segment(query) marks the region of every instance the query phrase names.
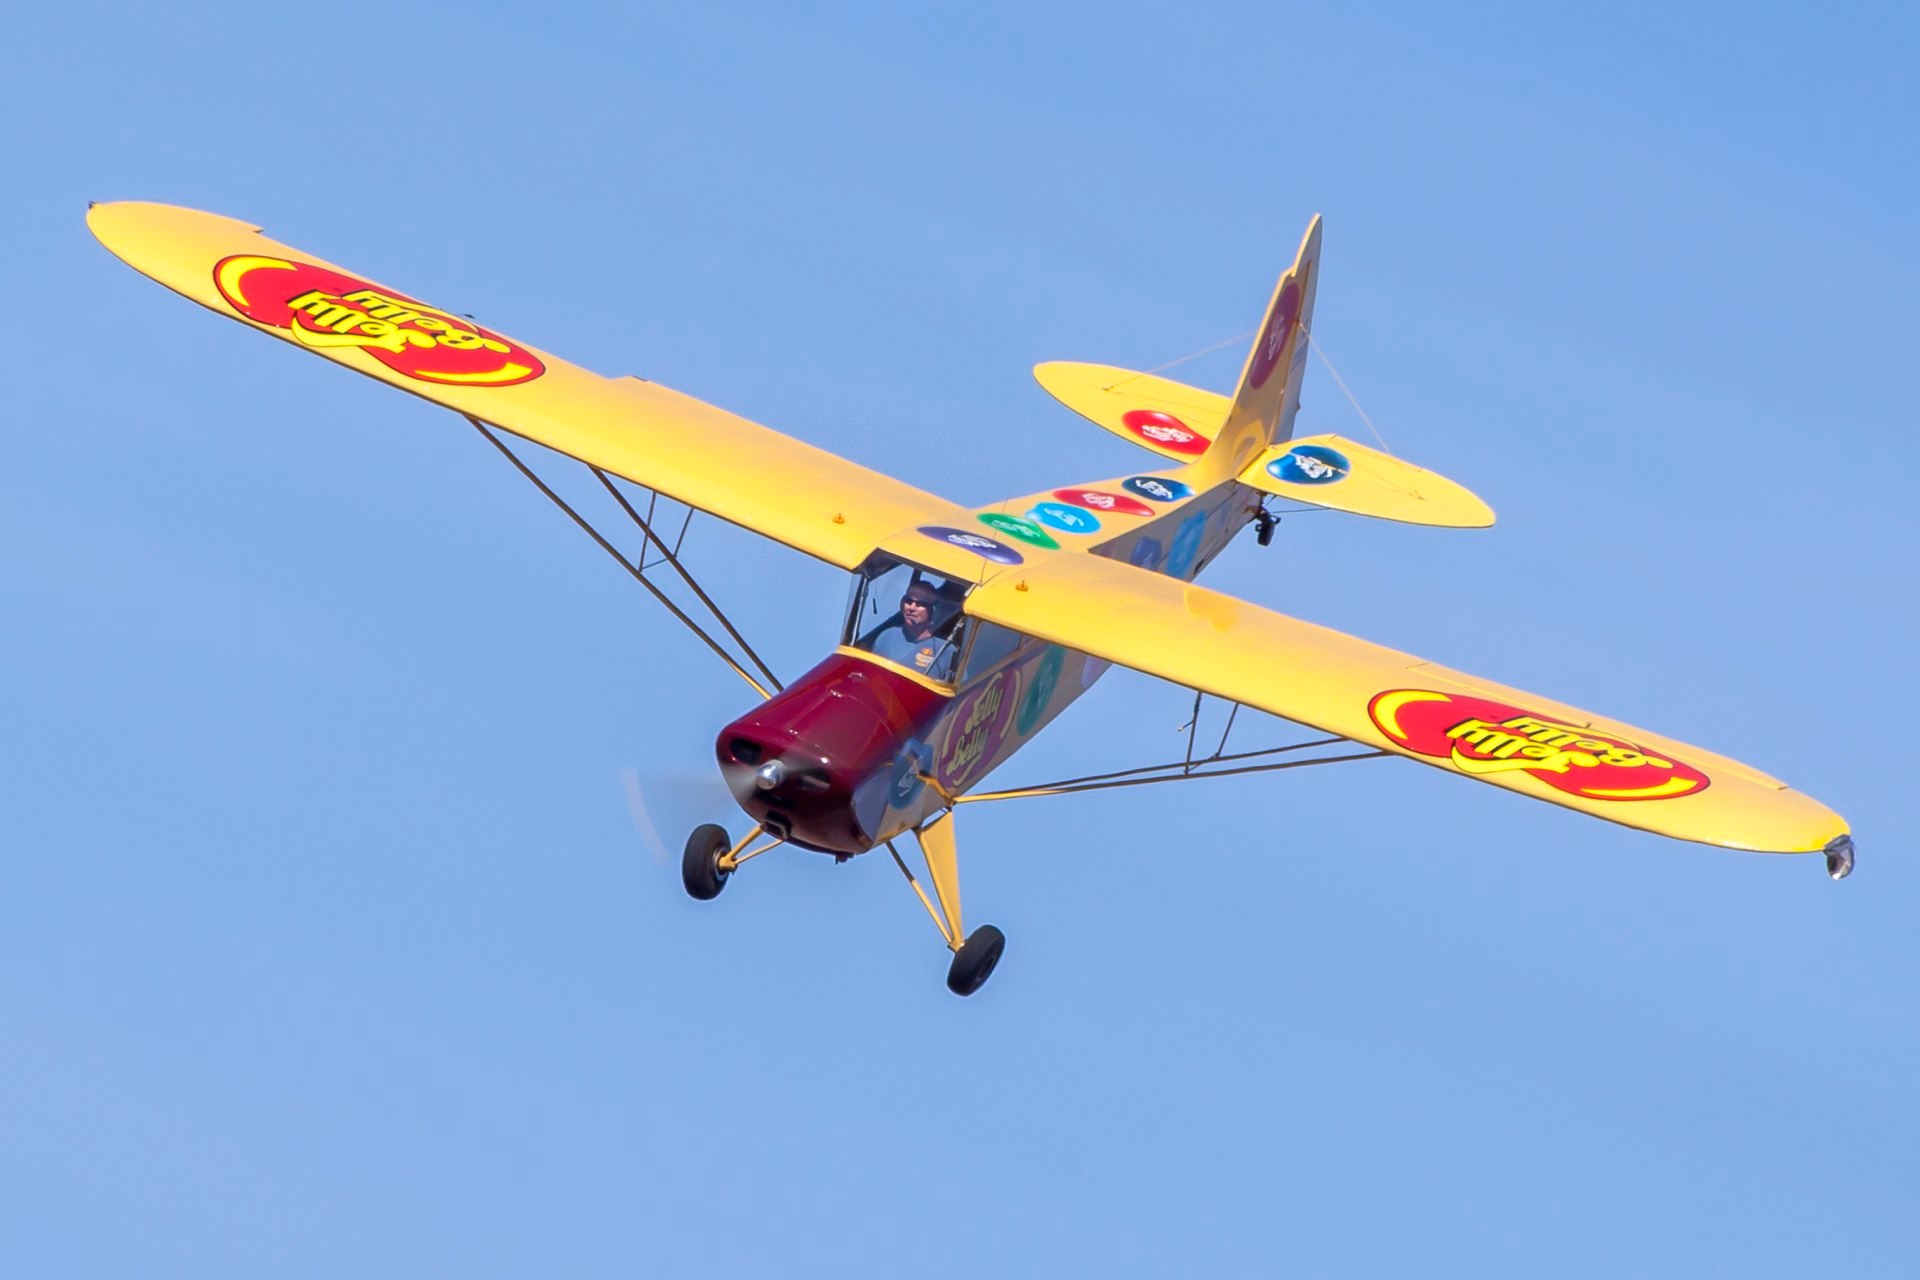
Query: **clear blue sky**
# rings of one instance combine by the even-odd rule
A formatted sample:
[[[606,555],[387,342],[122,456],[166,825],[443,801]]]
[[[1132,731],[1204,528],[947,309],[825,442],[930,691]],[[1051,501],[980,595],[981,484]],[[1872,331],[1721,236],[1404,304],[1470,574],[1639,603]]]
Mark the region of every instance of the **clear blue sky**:
[[[0,1272],[10,1276],[1897,1275],[1913,1266],[1916,1121],[1913,568],[1916,23],[1912,6],[1588,6],[1577,22],[1511,9],[970,5],[951,11],[353,5],[156,8],[35,4],[10,16],[3,100],[7,464],[0,471],[0,841]],[[945,951],[888,863],[773,855],[703,906],[634,831],[620,777],[647,776],[676,845],[742,692],[458,420],[215,319],[126,270],[84,232],[87,199],[160,199],[222,212],[606,373],[638,372],[966,502],[1118,472],[1146,458],[1051,403],[1025,371],[1054,357],[1152,366],[1250,328],[1312,212],[1328,218],[1317,334],[1394,449],[1486,495],[1502,519],[1490,532],[1423,531],[1322,514],[1287,520],[1271,551],[1236,544],[1207,580],[1256,601],[1737,755],[1824,799],[1853,821],[1860,871],[1669,843],[1396,762],[965,812],[968,916],[1008,931],[1006,963],[976,999],[944,992]],[[707,522],[690,546],[786,673],[829,646],[845,590],[840,573]],[[1005,782],[1165,756],[1187,709],[1178,689],[1118,673],[1002,774]],[[1300,430],[1365,431],[1316,363]],[[1225,390],[1239,348],[1184,368]]]

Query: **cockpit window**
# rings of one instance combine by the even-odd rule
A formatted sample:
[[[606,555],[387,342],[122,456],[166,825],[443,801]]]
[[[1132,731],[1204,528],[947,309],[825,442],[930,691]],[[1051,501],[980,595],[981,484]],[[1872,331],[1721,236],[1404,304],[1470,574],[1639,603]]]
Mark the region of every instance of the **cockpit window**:
[[[855,576],[843,643],[867,651],[935,681],[952,684],[965,637],[966,620],[960,609],[967,584],[890,557],[874,556]]]
[[[1026,637],[1020,633],[979,619],[972,619],[968,625],[973,637],[971,646],[964,659],[962,678],[968,681],[993,667],[1017,650]]]

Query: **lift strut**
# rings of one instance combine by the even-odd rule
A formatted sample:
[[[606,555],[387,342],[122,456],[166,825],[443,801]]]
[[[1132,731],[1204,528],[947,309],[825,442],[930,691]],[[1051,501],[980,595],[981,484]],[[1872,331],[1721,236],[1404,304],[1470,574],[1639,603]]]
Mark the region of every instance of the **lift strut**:
[[[692,515],[692,508],[672,548],[657,533],[650,518],[644,518],[602,469],[588,466],[642,533],[644,539],[639,560],[631,560],[539,476],[486,423],[470,415],[463,415],[516,469],[614,559],[683,625],[703,642],[731,670],[753,688],[763,699],[772,696],[766,685],[777,691],[785,687],[683,564],[678,553]],[[698,599],[700,603],[737,646],[744,658],[738,658],[648,576],[648,559],[651,552],[658,552],[654,565],[663,563],[671,567]],[[654,493],[648,504],[650,517],[659,494]],[[749,662],[766,684],[747,668]]]

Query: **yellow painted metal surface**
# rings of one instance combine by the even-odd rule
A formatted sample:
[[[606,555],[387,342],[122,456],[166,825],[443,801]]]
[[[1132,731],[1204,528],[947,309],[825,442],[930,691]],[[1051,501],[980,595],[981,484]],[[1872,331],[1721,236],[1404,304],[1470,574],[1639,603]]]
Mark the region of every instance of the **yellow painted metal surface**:
[[[651,382],[601,376],[260,235],[246,223],[167,205],[124,203],[94,206],[87,220],[99,240],[133,267],[193,301],[319,356],[556,450],[847,569],[879,545],[949,575],[979,583],[966,612],[1033,636],[1451,771],[1628,826],[1702,843],[1769,851],[1818,851],[1846,830],[1831,809],[1736,761],[1190,585],[1184,581],[1238,525],[1221,487],[1237,479],[1267,491],[1389,518],[1451,524],[1491,523],[1492,512],[1460,486],[1336,436],[1291,441],[1318,267],[1318,218],[1280,281],[1233,400],[1108,366],[1042,365],[1035,374],[1059,399],[1106,427],[1187,466],[1024,497],[974,512]],[[1331,483],[1303,462],[1292,480],[1264,470],[1290,451],[1268,447],[1276,440],[1344,453],[1347,473]],[[1164,432],[1153,413],[1174,417],[1204,445]],[[950,828],[935,824],[929,861],[951,847]],[[1116,554],[1166,568],[1161,574],[1107,556]]]
[[[652,382],[603,377],[273,240],[245,222],[173,206],[127,202],[94,205],[88,225],[105,246],[137,270],[201,305],[344,366],[546,446],[841,567],[854,568],[885,537],[909,525],[958,523],[967,513],[955,504]]]
[[[1235,477],[1264,447],[1290,439],[1299,405],[1318,284],[1322,221],[1316,214],[1304,234],[1293,264],[1280,277],[1245,364],[1225,421],[1211,448],[1193,464],[1193,481],[1198,488]]]
[[[975,551],[947,540],[948,536],[957,535],[990,538],[994,531],[981,526],[972,513],[961,510],[960,518],[948,524],[924,525],[897,531],[881,541],[879,550],[960,582],[978,583],[1002,571],[1007,567],[985,559]],[[947,531],[947,537],[938,532],[923,531]]]
[[[957,849],[952,811],[948,810],[916,830],[915,834],[922,850],[942,913],[945,918],[945,929],[950,947],[957,949],[966,937],[963,921],[957,862]]]
[[[1460,484],[1385,453],[1335,435],[1315,435],[1269,447],[1239,475],[1240,482],[1278,497],[1351,513],[1416,524],[1459,528],[1484,527],[1494,523],[1494,512],[1484,501]]]
[[[1226,397],[1149,374],[1108,365],[1071,362],[1047,362],[1033,367],[1035,380],[1062,404],[1120,437],[1177,462],[1189,462],[1204,452],[1224,421],[1231,402]]]
[[[952,936],[949,925],[938,908],[915,876],[893,841],[889,839],[884,843],[896,866],[906,880],[950,950],[957,951],[962,942]]]
[[[1820,803],[1739,762],[1550,700],[1449,669],[1211,591],[1102,557],[1059,557],[995,579],[969,598],[966,612],[1086,653],[1471,778],[1618,823],[1677,838],[1733,848],[1779,852],[1817,851],[1846,830],[1844,820]]]
[[[843,644],[835,647],[834,654],[884,668],[890,673],[894,673],[906,678],[928,690],[946,697],[952,697],[954,692],[953,686],[932,680],[923,673],[869,651]]]
[[[1037,365],[1033,373],[1042,386],[1065,405],[1117,435],[1175,461],[1191,464],[1190,482],[1201,490],[1234,478],[1268,445],[1290,439],[1298,409],[1318,281],[1322,220],[1316,214],[1304,234],[1293,263],[1280,276],[1247,357],[1234,396],[1225,397],[1153,375],[1100,364],[1053,362]]]

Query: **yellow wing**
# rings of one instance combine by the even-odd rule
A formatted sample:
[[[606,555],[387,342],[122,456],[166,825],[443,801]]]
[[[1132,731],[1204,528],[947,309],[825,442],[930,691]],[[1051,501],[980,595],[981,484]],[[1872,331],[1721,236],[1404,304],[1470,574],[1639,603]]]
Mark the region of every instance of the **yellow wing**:
[[[1781,852],[1818,852],[1847,834],[1844,821],[1825,806],[1736,761],[1243,602],[1235,598],[1101,557],[1057,557],[985,582],[966,600],[968,614],[1353,740],[1611,821],[1672,837],[1733,848]]]
[[[272,240],[241,221],[167,205],[126,202],[94,205],[88,213],[88,226],[106,247],[131,266],[197,303],[382,381],[526,438],[844,568],[856,567],[884,537],[912,524],[957,522],[964,508],[660,385],[631,377],[607,379]]]

